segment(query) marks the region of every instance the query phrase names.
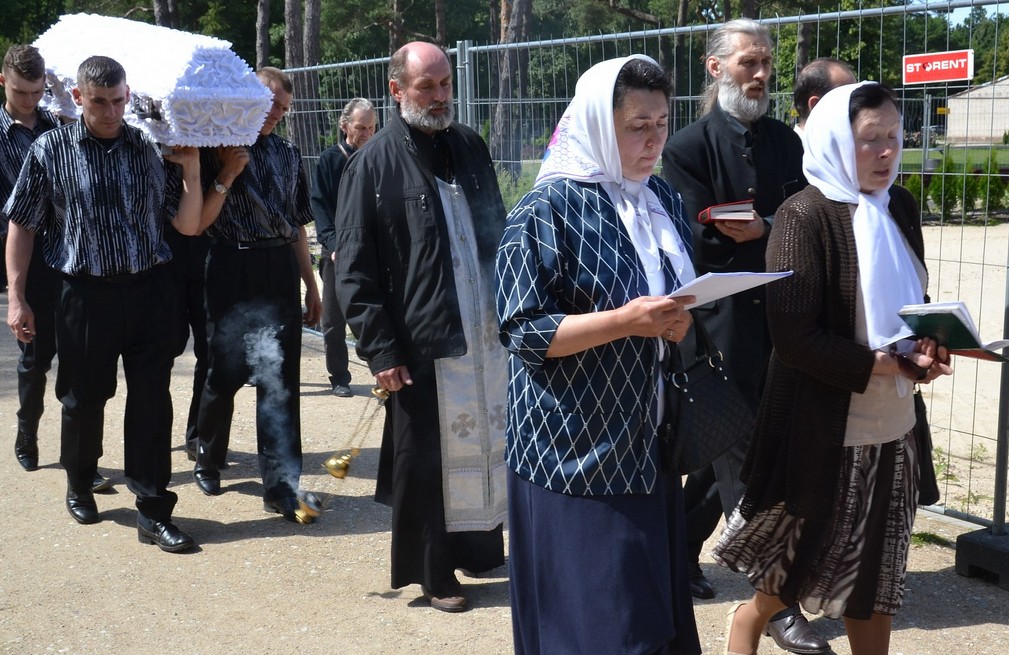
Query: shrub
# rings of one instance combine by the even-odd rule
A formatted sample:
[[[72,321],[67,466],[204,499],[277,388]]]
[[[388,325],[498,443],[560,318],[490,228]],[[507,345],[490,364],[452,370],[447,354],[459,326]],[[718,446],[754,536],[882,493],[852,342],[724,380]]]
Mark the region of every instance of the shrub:
[[[904,186],[914,197],[919,207],[923,207],[922,196],[923,191],[921,174],[913,174],[906,179]]]
[[[955,165],[950,157],[944,156],[940,165],[933,173],[928,188],[928,196],[938,211],[943,221],[949,220],[960,197],[960,192],[962,185],[961,175],[955,175]]]
[[[523,166],[522,171],[517,179],[513,178],[509,171],[505,170],[499,170],[498,175],[498,180],[504,205],[506,211],[510,212],[518,203],[522,198],[532,187],[539,168],[538,163],[534,166]]]
[[[984,172],[985,176],[979,180],[979,194],[987,199],[987,208],[989,212],[1006,209],[1007,184],[1000,172],[997,150],[991,149]]]

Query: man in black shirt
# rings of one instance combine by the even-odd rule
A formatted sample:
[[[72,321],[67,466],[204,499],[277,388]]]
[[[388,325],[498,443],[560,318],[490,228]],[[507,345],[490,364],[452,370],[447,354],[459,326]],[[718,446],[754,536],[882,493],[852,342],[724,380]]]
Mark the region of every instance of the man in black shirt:
[[[55,299],[61,279],[56,271],[47,266],[42,255],[42,240],[37,238],[26,284],[26,297],[35,314],[37,331],[30,343],[18,342],[21,352],[18,368],[19,407],[15,451],[18,462],[27,472],[38,469],[38,427],[44,408],[46,377],[57,352],[54,325]],[[29,45],[15,45],[8,49],[4,57],[0,83],[5,89],[6,102],[0,109],[0,208],[6,203],[16,181],[30,145],[40,135],[60,125],[55,116],[38,106],[45,90],[45,63],[36,47]],[[111,489],[110,481],[97,472],[92,484],[93,492]],[[4,217],[0,229],[5,239],[8,224]],[[0,264],[3,269],[3,286],[6,287],[6,265]]]
[[[309,254],[305,227],[312,219],[307,183],[298,147],[272,132],[290,108],[293,86],[286,73],[268,66],[256,74],[273,93],[273,105],[254,145],[203,150],[202,170],[206,193],[200,226],[212,237],[205,279],[209,348],[209,369],[201,401],[198,422],[199,447],[193,477],[206,495],[221,494],[220,471],[226,460],[236,392],[249,380],[257,387],[257,436],[260,468],[264,489],[264,509],[295,522],[302,465],[299,400],[301,333],[302,324],[315,325],[321,312],[321,302]],[[306,311],[302,314],[300,282],[304,282]]]
[[[339,123],[345,138],[335,145],[322,152],[316,168],[311,196],[312,207],[315,218],[317,240],[321,246],[321,257],[319,263],[319,273],[323,283],[322,300],[322,325],[327,368],[333,395],[340,397],[351,397],[353,393],[350,387],[351,377],[348,366],[348,351],[345,343],[346,323],[336,300],[333,269],[334,223],[339,185],[344,167],[351,155],[368,142],[375,132],[376,114],[371,103],[363,98],[353,98],[343,109]]]
[[[182,166],[181,189],[177,177],[169,175],[157,145],[122,119],[130,95],[122,65],[106,56],[87,58],[79,68],[73,98],[82,109],[82,120],[42,134],[32,145],[5,211],[11,222],[7,255],[10,286],[8,325],[20,342],[32,341],[37,331],[35,315],[25,296],[25,282],[37,233],[44,238],[42,253],[47,264],[63,276],[55,322],[60,363],[55,390],[63,406],[60,461],[68,475],[67,510],[78,523],[89,524],[100,521],[91,486],[102,451],[104,406],[116,389],[119,358],[123,362],[127,391],[124,425],[125,474],[127,485],[137,498],[139,539],[173,553],[193,548],[193,539],[170,521],[178,496],[166,489],[171,477],[170,450],[172,411],[169,385],[172,362],[171,333],[163,328],[170,319],[173,299],[164,264],[172,255],[162,233],[166,219],[185,235],[198,231],[202,202],[198,153],[195,148],[177,148],[167,159]]]
[[[765,250],[775,212],[785,199],[807,186],[802,170],[802,141],[787,125],[767,115],[770,103],[769,84],[774,57],[770,34],[763,25],[747,18],[730,21],[710,34],[705,65],[710,79],[702,100],[706,111],[701,118],[669,137],[663,152],[663,175],[682,196],[688,215],[693,220],[694,262],[698,275],[710,272],[765,271]],[[730,375],[756,411],[772,347],[765,320],[763,287],[729,296],[698,308],[697,312],[721,352]],[[741,434],[737,443],[708,466],[688,474],[683,490],[687,521],[688,556],[692,559],[691,592],[698,598],[712,598],[716,593],[697,562],[703,543],[714,532],[721,514],[729,516],[744,491],[740,476],[750,434]],[[767,630],[781,648],[797,653],[821,653],[830,645],[814,632],[796,605],[772,617]],[[748,220],[724,220],[702,225],[695,219],[701,211],[712,205],[747,200],[753,203],[753,217]]]

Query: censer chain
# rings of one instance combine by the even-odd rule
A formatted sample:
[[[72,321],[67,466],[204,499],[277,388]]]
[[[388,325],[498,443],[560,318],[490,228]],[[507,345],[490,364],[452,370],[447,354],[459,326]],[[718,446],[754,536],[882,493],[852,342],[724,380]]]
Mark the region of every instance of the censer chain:
[[[370,434],[379,411],[384,405],[390,393],[378,387],[371,389],[371,394],[360,414],[354,430],[348,438],[344,447],[336,451],[322,464],[334,477],[341,478],[345,477],[350,467],[351,460],[359,455],[365,439]],[[342,451],[347,451],[345,455],[337,455]]]

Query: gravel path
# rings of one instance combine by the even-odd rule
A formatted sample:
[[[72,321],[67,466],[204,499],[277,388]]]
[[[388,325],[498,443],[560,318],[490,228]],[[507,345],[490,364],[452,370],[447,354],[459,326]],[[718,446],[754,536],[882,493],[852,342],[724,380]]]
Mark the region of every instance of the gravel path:
[[[0,463],[4,494],[0,495],[0,653],[246,654],[510,653],[511,643],[506,571],[479,579],[463,579],[473,609],[454,616],[430,610],[416,585],[395,591],[389,588],[389,510],[371,501],[382,415],[363,437],[363,450],[343,481],[329,476],[321,464],[332,452],[355,444],[355,427],[370,410],[366,402],[369,377],[360,363],[352,363],[355,398],[341,399],[330,396],[319,337],[305,334],[301,387],[305,460],[304,487],[321,495],[326,511],[315,525],[299,526],[263,512],[254,441],[254,389],[245,388],[238,393],[229,468],[223,474],[224,495],[212,498],[201,495],[191,480],[191,464],[179,446],[173,453],[173,490],[180,494],[175,520],[201,544],[195,553],[172,555],[137,542],[133,498],[122,481],[122,417],[125,383],[107,407],[105,451],[99,469],[116,482],[112,493],[97,496],[102,522],[89,526],[76,525],[64,509],[65,477],[58,464],[59,405],[50,393],[40,435],[41,470],[28,474],[21,470],[11,452],[16,426],[16,347],[10,335],[0,335],[0,365],[10,373],[0,381],[0,424],[5,434]],[[896,618],[892,654],[1004,654],[1009,643],[1009,593],[990,583],[955,575],[953,547],[935,544],[913,547],[905,608]],[[703,565],[719,592],[716,600],[697,603],[696,616],[706,653],[722,653],[724,616],[732,601],[749,595],[746,579],[709,563]],[[178,360],[173,379],[177,444],[181,438],[189,397],[192,358],[188,354]],[[949,540],[974,527],[921,514],[915,530]],[[841,623],[820,619],[813,622],[841,655],[849,653]],[[780,652],[765,638],[763,652]],[[0,296],[0,315],[6,316],[6,296]]]

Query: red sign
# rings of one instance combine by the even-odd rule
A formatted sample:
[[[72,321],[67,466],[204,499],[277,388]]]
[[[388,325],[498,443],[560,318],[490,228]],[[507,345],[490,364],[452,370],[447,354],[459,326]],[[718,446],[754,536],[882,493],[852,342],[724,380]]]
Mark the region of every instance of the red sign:
[[[956,81],[970,81],[974,75],[974,53],[973,49],[954,51],[903,56],[903,81],[905,85],[910,84],[936,83]]]

